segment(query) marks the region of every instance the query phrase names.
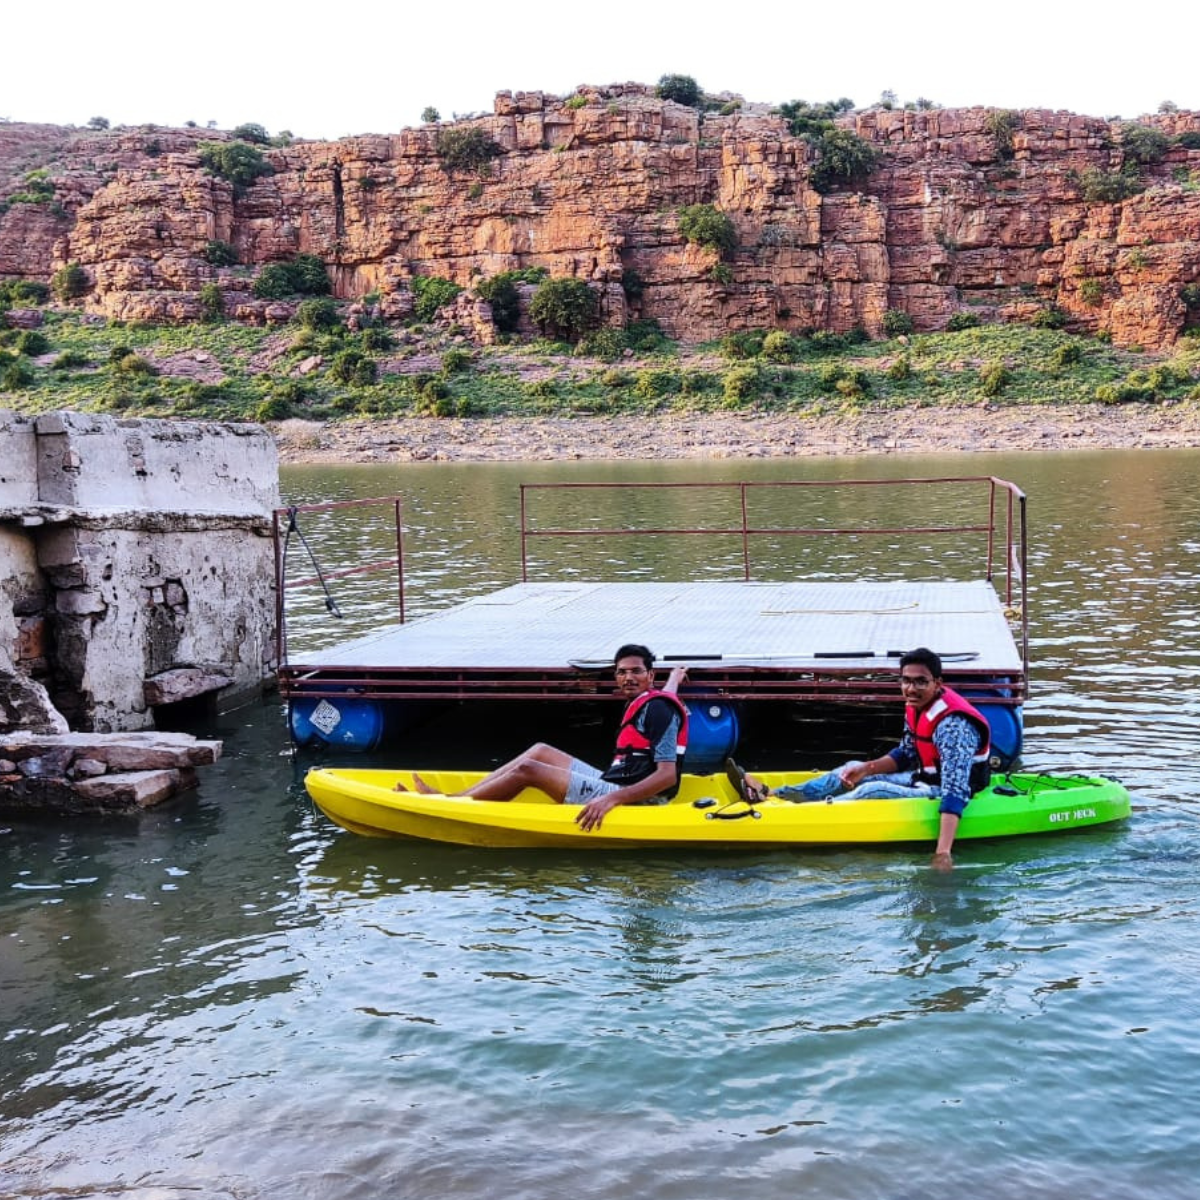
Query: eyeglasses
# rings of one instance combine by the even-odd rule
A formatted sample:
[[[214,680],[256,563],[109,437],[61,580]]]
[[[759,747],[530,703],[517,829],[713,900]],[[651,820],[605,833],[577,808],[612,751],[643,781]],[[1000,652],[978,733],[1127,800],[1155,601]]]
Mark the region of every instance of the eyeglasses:
[[[927,676],[917,677],[912,677],[900,676],[900,685],[903,689],[907,687],[914,688],[923,688],[933,683],[933,679]]]

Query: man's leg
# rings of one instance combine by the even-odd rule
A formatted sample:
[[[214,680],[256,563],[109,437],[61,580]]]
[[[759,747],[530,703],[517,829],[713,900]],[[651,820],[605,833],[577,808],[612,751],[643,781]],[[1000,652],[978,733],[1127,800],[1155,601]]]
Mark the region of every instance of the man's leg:
[[[469,788],[453,794],[457,796],[470,796],[479,800],[508,801],[528,787],[535,787],[545,792],[557,802],[562,802],[566,793],[574,757],[545,743],[539,743],[503,765]],[[420,776],[413,773],[414,790],[428,794],[434,791]]]

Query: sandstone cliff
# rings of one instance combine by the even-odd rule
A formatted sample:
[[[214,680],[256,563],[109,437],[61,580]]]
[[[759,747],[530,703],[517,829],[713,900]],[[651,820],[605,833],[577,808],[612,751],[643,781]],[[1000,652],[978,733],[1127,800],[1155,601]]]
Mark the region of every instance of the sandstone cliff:
[[[1145,191],[1119,202],[1087,202],[1081,180],[1090,172],[1112,177],[1131,165],[1119,123],[1062,112],[1011,113],[998,133],[995,110],[862,111],[840,120],[880,152],[879,165],[859,188],[819,194],[810,184],[811,147],[762,105],[718,116],[657,99],[647,86],[580,87],[574,97],[500,93],[492,115],[473,119],[501,148],[487,175],[444,170],[435,126],[264,151],[273,171],[240,192],[202,167],[198,143],[230,136],[197,129],[83,130],[0,124],[0,198],[18,191],[29,171],[47,167],[54,203],[11,203],[0,214],[0,278],[47,280],[68,261],[82,264],[92,285],[81,301],[90,312],[114,318],[169,321],[200,319],[202,285],[219,284],[228,313],[250,321],[278,319],[289,311],[251,297],[252,267],[304,252],[324,258],[341,299],[379,293],[395,316],[406,312],[407,282],[414,274],[445,276],[464,286],[504,270],[533,266],[587,280],[601,291],[608,321],[654,317],[672,337],[697,342],[748,326],[880,331],[889,308],[910,313],[918,330],[939,329],[960,309],[987,319],[1018,319],[1054,303],[1084,332],[1107,332],[1118,345],[1169,346],[1190,318],[1180,290],[1200,279],[1200,153],[1173,140],[1200,129],[1200,113],[1169,113],[1140,120],[1173,139],[1165,155],[1136,167]],[[719,272],[714,251],[687,244],[677,228],[681,205],[715,204],[737,225],[738,247]],[[241,267],[213,267],[203,255],[213,239],[235,247]],[[640,295],[631,299],[621,284],[632,270],[641,279]]]

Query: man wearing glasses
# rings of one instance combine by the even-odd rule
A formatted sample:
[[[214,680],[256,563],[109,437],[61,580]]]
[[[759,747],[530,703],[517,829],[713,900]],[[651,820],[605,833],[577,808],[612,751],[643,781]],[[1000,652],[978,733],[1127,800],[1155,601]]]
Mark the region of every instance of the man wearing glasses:
[[[622,645],[614,657],[616,690],[626,701],[611,765],[603,771],[553,746],[539,742],[458,795],[468,795],[477,800],[508,801],[528,787],[540,789],[557,802],[583,806],[575,821],[584,831],[599,828],[605,815],[619,804],[663,804],[677,789],[687,738],[687,709],[675,694],[686,677],[686,668],[673,668],[662,691],[654,688],[654,654],[642,644]],[[433,789],[414,773],[414,786],[418,792],[430,793]]]
[[[884,756],[868,761],[853,761],[804,784],[779,788],[775,795],[784,800],[872,799],[926,796],[939,799],[940,824],[933,865],[950,867],[952,846],[962,814],[971,796],[988,785],[990,744],[988,722],[966,699],[942,683],[942,663],[937,653],[921,647],[900,657],[900,684],[905,706],[905,727],[901,742]],[[768,793],[765,785],[747,775],[747,788],[761,797]]]

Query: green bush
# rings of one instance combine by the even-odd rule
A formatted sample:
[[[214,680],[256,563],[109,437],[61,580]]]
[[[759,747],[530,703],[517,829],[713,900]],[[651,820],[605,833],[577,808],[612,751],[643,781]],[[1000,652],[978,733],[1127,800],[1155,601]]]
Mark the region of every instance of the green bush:
[[[60,371],[91,367],[92,363],[86,354],[73,350],[68,350],[61,353],[51,365],[51,370]]]
[[[259,123],[244,123],[234,128],[231,132],[234,139],[258,145],[269,145],[271,140],[267,130]]]
[[[1181,288],[1179,295],[1180,299],[1187,309],[1191,310],[1200,309],[1200,283],[1190,283]]]
[[[0,283],[0,311],[12,307],[38,306],[45,303],[50,295],[50,288],[45,284],[28,280],[7,280]]]
[[[224,296],[218,284],[211,282],[202,285],[199,291],[199,297],[205,320],[210,321],[220,320],[224,313]]]
[[[11,204],[46,204],[52,201],[55,195],[55,184],[50,178],[48,168],[37,168],[27,172],[23,178],[23,187],[19,191],[11,193],[7,198]]]
[[[124,359],[135,354],[135,351],[127,345],[119,344],[110,349],[108,357],[109,364],[114,366],[118,364]]]
[[[654,319],[643,319],[628,322],[623,333],[628,347],[636,353],[651,353],[661,350],[670,344],[658,321]]]
[[[910,378],[913,373],[910,358],[905,354],[901,354],[891,363],[886,372],[888,378],[895,382],[903,382]]]
[[[764,357],[771,361],[778,363],[785,363],[794,361],[796,357],[796,349],[792,337],[785,330],[773,330],[764,336],[761,345],[761,352]]]
[[[229,181],[239,193],[245,190],[259,177],[273,173],[273,169],[256,147],[244,141],[226,142],[201,142],[197,148],[201,165],[211,173]]]
[[[836,117],[855,108],[853,101],[846,97],[835,101],[813,104],[803,100],[788,101],[780,106],[779,113],[787,121],[789,130],[792,136],[807,139],[818,138],[824,133],[836,127],[834,123]]]
[[[638,271],[633,268],[627,268],[622,271],[621,284],[622,288],[628,301],[635,302],[643,296],[645,287],[644,280]]]
[[[711,204],[699,204],[683,207],[679,212],[679,231],[687,242],[715,250],[722,255],[733,251],[737,245],[737,236],[735,226],[729,217]]]
[[[1087,168],[1079,175],[1079,184],[1083,201],[1090,203],[1116,203],[1140,193],[1145,189],[1135,175],[1121,172],[1115,173],[1103,172],[1096,168]]]
[[[723,403],[726,408],[738,408],[753,402],[759,394],[761,387],[761,376],[757,368],[753,366],[734,367],[725,373],[722,381]]]
[[[1082,351],[1080,345],[1075,342],[1069,342],[1058,346],[1054,352],[1052,360],[1055,366],[1060,368],[1076,364],[1082,361]]]
[[[767,333],[763,330],[741,330],[728,333],[720,341],[720,353],[727,359],[737,361],[755,358],[762,353]]]
[[[34,371],[24,358],[17,356],[6,359],[0,356],[0,390],[9,391],[21,390],[32,385],[35,378]]]
[[[113,368],[123,376],[145,377],[156,376],[158,372],[151,362],[132,352],[130,352],[113,362]]]
[[[1163,158],[1170,146],[1171,140],[1165,133],[1155,128],[1135,123],[1126,123],[1121,126],[1121,144],[1127,156],[1139,163],[1145,165],[1156,163]]]
[[[727,288],[731,286],[734,280],[734,271],[727,263],[717,262],[708,270],[708,277],[713,283],[723,288]]]
[[[233,246],[221,240],[211,240],[206,244],[203,254],[204,259],[212,266],[220,267],[236,265],[239,261],[237,252]]]
[[[1092,307],[1098,307],[1103,303],[1104,295],[1104,285],[1102,280],[1095,278],[1088,278],[1081,281],[1079,285],[1079,292],[1080,300],[1085,304]]]
[[[430,124],[437,124],[440,120],[440,112],[436,107],[430,106],[426,106],[422,111],[420,119],[423,123]]]
[[[307,329],[326,331],[341,327],[342,323],[336,302],[331,297],[320,297],[303,300],[297,308],[295,318],[300,326]]]
[[[1005,364],[1000,360],[994,360],[981,367],[979,374],[981,390],[986,397],[994,397],[1000,394],[1011,380],[1011,374]]]
[[[502,149],[481,126],[439,128],[436,137],[436,151],[443,169],[448,173],[463,171],[474,171],[482,174],[490,171],[490,160],[502,154]]]
[[[463,348],[453,347],[445,352],[442,356],[441,364],[443,373],[450,375],[467,369],[473,364],[473,357],[471,353]]]
[[[1176,140],[1177,144],[1184,148],[1193,150],[1200,149],[1200,130],[1192,130],[1179,134]]]
[[[990,110],[985,119],[985,127],[991,135],[995,144],[997,157],[1003,161],[1011,159],[1014,153],[1014,133],[1020,126],[1021,114],[1013,110]]]
[[[883,326],[885,334],[890,338],[912,334],[914,328],[914,323],[911,315],[901,310],[889,309],[884,313]]]
[[[880,156],[874,146],[849,130],[833,128],[825,131],[811,143],[816,153],[816,161],[810,170],[810,183],[814,190],[824,194],[839,186],[863,181],[878,164]]]
[[[270,263],[263,267],[254,281],[252,289],[254,296],[263,299],[281,299],[295,294],[312,295],[324,295],[330,292],[331,286],[324,262],[317,255],[297,254],[290,262]]]
[[[376,381],[377,367],[375,361],[355,349],[345,349],[335,355],[330,364],[328,375],[332,381],[353,386],[368,386]]]
[[[605,327],[588,333],[577,345],[577,353],[607,361],[613,361],[621,357],[628,346],[624,331],[609,327]]]
[[[415,299],[414,311],[417,318],[424,323],[432,320],[440,309],[453,301],[463,289],[452,281],[441,277],[415,275],[409,283]]]
[[[77,262],[71,262],[59,269],[51,279],[51,289],[57,298],[64,302],[81,297],[90,289],[90,281],[86,272]]]
[[[15,348],[17,353],[29,357],[35,357],[47,353],[52,346],[49,340],[40,330],[22,330],[16,339]]]
[[[687,75],[675,74],[664,74],[659,80],[655,90],[656,97],[691,107],[700,107],[703,102],[703,93],[695,79]]]
[[[978,327],[980,323],[980,317],[974,313],[960,311],[952,314],[945,327],[947,332],[956,332]]]
[[[1061,309],[1054,305],[1041,307],[1031,319],[1030,324],[1036,328],[1047,329],[1061,329],[1065,327],[1068,321],[1067,314]]]
[[[384,327],[380,325],[371,325],[362,330],[360,340],[364,350],[376,352],[385,351],[392,348],[394,344],[394,339],[391,333]]]
[[[530,300],[529,315],[545,335],[574,342],[599,323],[599,298],[585,282],[577,278],[550,278],[540,285]]]
[[[476,293],[491,306],[493,321],[499,331],[507,333],[515,332],[519,325],[519,294],[516,285],[521,282],[540,283],[548,274],[544,268],[527,268],[503,272],[475,285]]]

